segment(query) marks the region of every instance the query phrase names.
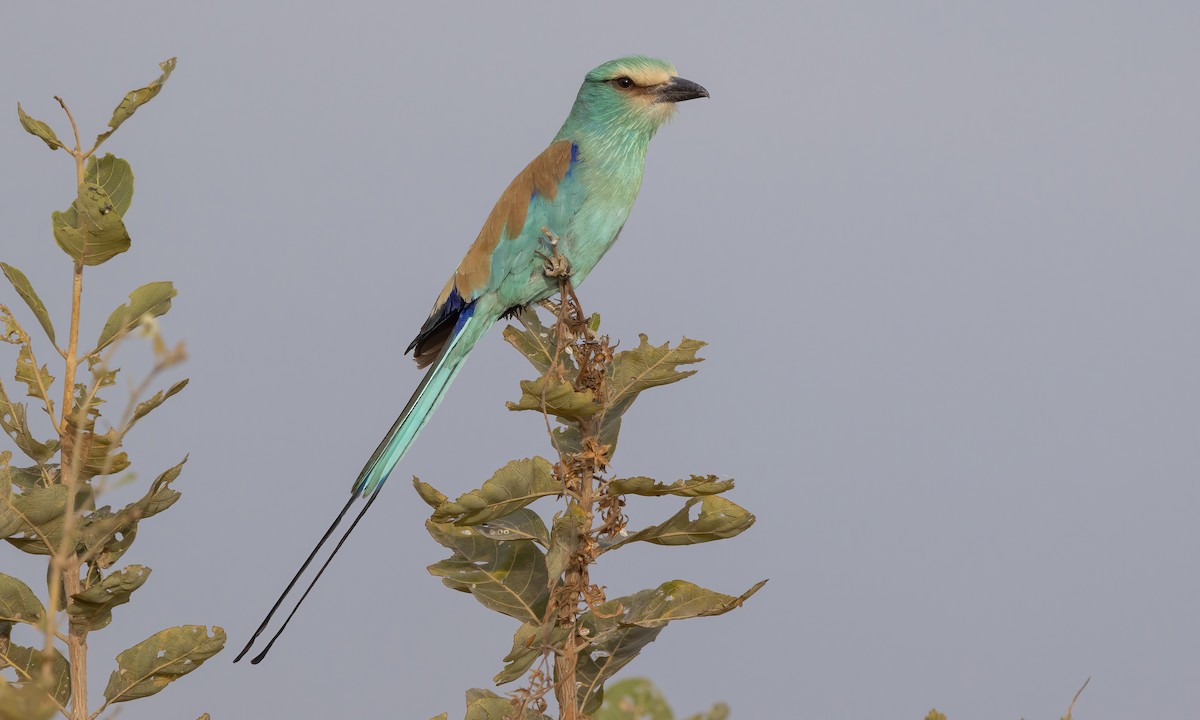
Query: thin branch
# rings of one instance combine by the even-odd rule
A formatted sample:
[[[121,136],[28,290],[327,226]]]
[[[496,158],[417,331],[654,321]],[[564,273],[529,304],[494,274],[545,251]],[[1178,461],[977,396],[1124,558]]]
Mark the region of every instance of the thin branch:
[[[71,112],[61,97],[56,95],[54,98],[60,105],[68,117],[75,137],[75,148],[73,151],[64,146],[65,151],[66,150],[78,159],[82,159],[78,156],[82,153],[79,131],[75,120]]]

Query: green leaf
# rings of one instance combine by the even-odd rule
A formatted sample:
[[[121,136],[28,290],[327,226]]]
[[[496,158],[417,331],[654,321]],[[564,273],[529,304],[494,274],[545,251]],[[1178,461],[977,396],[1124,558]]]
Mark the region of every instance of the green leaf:
[[[8,511],[8,518],[16,521],[1,528],[8,542],[24,552],[40,555],[52,555],[61,542],[68,488],[62,484],[40,488],[20,494],[12,494],[0,500]]]
[[[579,657],[576,674],[579,685],[577,704],[584,713],[591,714],[599,707],[604,695],[603,683],[635,658],[645,647],[656,639],[665,626],[649,628],[634,626],[623,626],[615,623],[604,631],[603,641],[591,643]],[[584,615],[585,626],[593,633],[607,627],[606,623],[599,623],[596,630],[588,626],[588,622],[596,626],[597,617]]]
[[[646,389],[673,383],[695,374],[696,370],[680,371],[678,367],[703,361],[695,355],[706,343],[685,338],[673,349],[667,342],[658,347],[650,345],[646,334],[639,334],[640,342],[637,348],[617,353],[613,358],[612,369],[606,387],[610,408],[609,412],[623,413],[638,395]]]
[[[22,525],[22,520],[13,507],[12,492],[14,481],[14,469],[9,466],[12,456],[10,451],[0,451],[0,537],[6,537],[18,531]]]
[[[647,336],[642,334],[638,347],[617,353],[610,365],[605,390],[608,405],[600,421],[599,433],[602,444],[610,446],[608,457],[613,457],[618,441],[622,417],[639,395],[646,389],[673,383],[694,374],[695,370],[679,371],[679,366],[702,362],[696,354],[706,343],[685,338],[674,349],[667,343],[658,347],[650,345]],[[565,452],[576,452],[579,444],[578,430],[572,428],[554,433]]]
[[[681,510],[663,523],[651,526],[619,540],[608,547],[606,551],[631,542],[640,541],[669,546],[698,544],[733,537],[748,529],[756,520],[755,516],[734,503],[718,496],[690,499]],[[691,519],[691,510],[697,503],[701,503],[700,513],[695,519]]]
[[[518,718],[514,713],[515,706],[511,700],[501,697],[490,691],[476,688],[466,691],[467,709],[465,720],[552,720],[548,716],[528,710]]]
[[[162,74],[159,78],[144,87],[127,93],[114,111],[108,124],[110,129],[98,136],[94,147],[98,146],[108,138],[126,120],[140,107],[151,100],[159,93],[176,66],[176,58],[171,58],[159,64]]]
[[[674,713],[658,688],[648,680],[643,678],[631,678],[615,683],[606,689],[603,704],[599,711],[593,716],[593,720],[674,720]]]
[[[7,394],[1,382],[0,384],[0,428],[11,437],[19,449],[36,462],[40,464],[44,463],[52,457],[58,450],[58,441],[53,439],[43,443],[36,440],[32,435],[28,422],[26,406],[21,403],[13,402]]]
[[[599,443],[604,446],[609,446],[607,457],[611,459],[618,441],[621,424],[621,416],[613,414],[609,411],[601,421],[599,431]],[[570,426],[565,428],[557,428],[553,429],[554,445],[560,453],[578,453],[582,449],[580,432],[578,426]]]
[[[82,525],[80,541],[86,553],[91,555],[95,564],[101,568],[109,567],[119,560],[135,540],[140,520],[156,515],[174,504],[182,495],[168,485],[178,477],[187,458],[182,461],[158,476],[143,497],[114,513],[109,506],[99,508],[86,516]]]
[[[167,399],[173,396],[186,387],[189,382],[187,378],[174,384],[166,391],[158,391],[150,398],[138,404],[135,409],[129,422],[129,427],[131,427],[139,420],[147,415],[159,406]]]
[[[12,684],[0,677],[0,720],[49,720],[54,717],[58,708],[47,693],[31,683],[18,685]]]
[[[730,596],[703,588],[684,580],[675,580],[664,583],[657,588],[640,591],[630,596],[610,601],[602,607],[602,611],[619,608],[623,610],[618,624],[646,627],[657,627],[673,620],[721,615],[739,607],[766,584],[766,580],[761,581],[739,596]]]
[[[550,534],[540,516],[527,508],[523,508],[512,513],[479,525],[473,526],[481,535],[497,541],[532,540],[545,547],[549,544]]]
[[[572,628],[553,625],[545,626],[535,622],[526,622],[519,627],[514,636],[512,648],[504,658],[507,666],[492,679],[498,685],[508,683],[523,676],[536,660],[542,657],[545,648],[562,647]]]
[[[946,715],[940,712],[935,709],[931,709],[931,710],[926,716],[925,720],[947,720]]]
[[[181,462],[163,472],[154,480],[146,494],[142,498],[126,507],[131,513],[135,513],[138,519],[144,519],[160,513],[174,504],[182,496],[179,492],[169,487],[171,482],[177,479],[181,473],[182,468],[189,458],[186,456]]]
[[[88,355],[87,360],[87,367],[93,377],[93,381],[97,390],[114,385],[116,376],[121,368],[109,369],[104,359],[97,355]],[[82,384],[76,384],[76,399],[74,407],[77,413],[92,389]],[[91,404],[93,408],[104,402],[97,393],[91,396]]]
[[[720,480],[714,475],[702,476],[692,475],[689,479],[677,481],[671,484],[659,483],[648,477],[637,477],[611,480],[606,487],[609,494],[649,496],[658,496],[671,495],[689,497],[695,497],[722,493],[734,487],[734,480]]]
[[[118,669],[112,673],[103,695],[111,703],[124,702],[156,694],[173,681],[193,671],[223,648],[226,640],[225,630],[213,626],[211,637],[206,626],[188,625],[165,629],[117,655]]]
[[[551,366],[554,359],[556,345],[553,329],[544,327],[534,308],[527,308],[517,316],[525,329],[520,330],[513,326],[506,326],[502,337],[530,361],[540,374],[545,374]],[[571,356],[565,353],[559,353],[559,363],[564,369],[564,375],[575,375],[576,368]]]
[[[19,102],[18,105],[18,115],[20,123],[25,130],[39,138],[52,150],[66,147],[57,137],[52,128],[47,124],[31,117],[24,112]]]
[[[27,455],[39,464],[45,463],[58,449],[58,441],[52,440],[43,443],[35,440],[28,425],[27,408],[23,403],[14,402],[7,393],[2,383],[0,383],[0,428],[13,439],[14,443]],[[0,304],[0,321],[4,326],[4,330],[0,337],[0,341],[22,346],[25,353],[19,353],[18,368],[19,379],[24,380],[28,375],[22,368],[22,354],[26,359],[23,363],[33,366],[28,354],[29,337],[16,321],[11,312],[6,306]]]
[[[0,622],[19,622],[31,624],[35,624],[41,621],[45,611],[40,601],[28,586],[18,579],[14,577],[0,573]]]
[[[130,467],[131,462],[124,451],[117,452],[122,445],[122,435],[115,429],[110,429],[102,434],[95,434],[90,422],[85,435],[85,447],[87,451],[78,470],[80,477],[86,480],[99,475],[110,475],[122,472]]]
[[[423,501],[436,510],[440,505],[448,500],[447,496],[439,491],[431,485],[420,480],[414,476],[413,481],[414,488]]]
[[[56,648],[50,658],[50,678],[46,679],[44,673],[44,656],[41,649],[9,644],[7,648],[0,647],[0,669],[12,668],[16,675],[17,683],[24,686],[34,685],[56,701],[59,707],[65,708],[69,703],[71,692],[68,662]]]
[[[9,470],[13,486],[25,491],[31,490],[37,487],[42,487],[57,483],[59,475],[59,466],[55,464],[46,464],[46,465],[26,467],[10,467]],[[4,460],[5,455],[12,456],[4,450],[0,455],[0,461]],[[0,473],[3,473],[3,462],[0,462]]]
[[[0,268],[11,283],[21,298],[26,302],[52,343],[56,342],[55,333],[50,316],[45,306],[22,271],[6,263],[0,262]]]
[[[474,528],[427,522],[426,527],[436,541],[454,552],[453,556],[428,567],[430,573],[441,578],[447,587],[472,594],[484,606],[522,621],[539,621],[544,613],[548,597],[545,556],[532,541],[499,542],[488,538]]]
[[[579,618],[589,640],[589,646],[580,656],[576,677],[580,683],[578,698],[579,707],[588,714],[599,706],[603,692],[603,683],[632,660],[672,620],[723,614],[738,607],[764,585],[766,581],[760,582],[741,595],[736,597],[714,592],[681,580],[665,582],[656,589],[644,590],[629,596],[613,599],[585,613]]]
[[[93,353],[100,351],[139,325],[144,316],[158,317],[166,313],[171,307],[171,300],[178,294],[170,280],[145,284],[130,293],[130,302],[119,307],[110,315],[103,328]]]
[[[709,711],[689,716],[684,720],[727,720],[730,716],[730,709],[728,705],[724,703],[716,703]]]
[[[463,494],[456,501],[439,504],[432,516],[435,522],[452,522],[458,525],[476,525],[510,514],[542,497],[560,495],[563,487],[554,479],[552,467],[548,461],[540,457],[510,462],[500,469],[479,489]]]
[[[103,506],[86,515],[81,525],[79,542],[84,551],[91,559],[97,569],[106,569],[116,563],[130,547],[136,538],[138,526],[132,515],[125,512],[113,512],[111,506]]]
[[[601,408],[590,390],[576,391],[571,383],[545,376],[529,381],[521,381],[522,397],[516,402],[506,402],[508,409],[512,411],[530,410],[548,413],[568,422],[577,422],[595,415]]]
[[[577,504],[571,502],[566,511],[556,516],[552,525],[552,536],[546,559],[548,581],[556,585],[567,568],[571,557],[580,550],[584,534],[591,528],[588,518]]]
[[[79,186],[78,196],[67,211],[52,213],[52,225],[54,237],[60,248],[76,261],[91,266],[98,265],[129,249],[131,241],[120,214],[115,211],[115,204],[102,187],[96,183],[86,182]]]
[[[448,720],[448,713],[443,713],[439,715],[431,718],[429,719],[431,720]]]
[[[72,595],[72,603],[68,605],[67,612],[76,620],[86,621],[91,631],[99,630],[107,626],[112,620],[112,610],[117,606],[129,602],[131,594],[145,583],[151,572],[150,568],[137,565],[132,565],[123,569],[113,572],[96,584],[80,593]]]
[[[124,219],[131,205],[134,189],[134,177],[129,162],[115,156],[110,153],[98,158],[94,155],[89,158],[85,172],[85,181],[99,185],[109,196],[116,212]]]
[[[17,381],[25,384],[28,388],[27,396],[41,399],[52,407],[49,413],[53,416],[53,403],[48,391],[55,379],[50,373],[47,365],[43,364],[40,369],[35,366],[29,344],[23,344],[19,350],[15,375]]]

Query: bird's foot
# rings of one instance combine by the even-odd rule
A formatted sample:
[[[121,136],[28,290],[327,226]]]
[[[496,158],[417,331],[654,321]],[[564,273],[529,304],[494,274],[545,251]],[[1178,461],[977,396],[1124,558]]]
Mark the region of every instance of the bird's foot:
[[[552,278],[569,278],[571,274],[571,268],[569,260],[559,252],[558,245],[560,237],[544,225],[540,230],[543,236],[550,246],[551,253],[548,255],[539,251],[535,253],[543,259],[543,271],[546,276]]]

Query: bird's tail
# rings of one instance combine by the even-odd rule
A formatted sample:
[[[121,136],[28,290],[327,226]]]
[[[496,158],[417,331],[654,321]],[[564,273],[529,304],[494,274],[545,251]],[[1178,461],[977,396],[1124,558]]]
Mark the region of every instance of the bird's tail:
[[[265,629],[285,599],[339,525],[355,500],[366,496],[367,502],[335,546],[285,620],[262,652],[250,661],[255,665],[265,657],[332,560],[370,507],[391,471],[411,446],[429,418],[437,408],[473,346],[494,322],[494,318],[474,315],[473,307],[468,306],[461,315],[451,337],[395,422],[366,464],[353,485],[351,497],[302,564],[245,646],[233,661],[237,662],[242,658]]]
[[[444,398],[446,391],[457,375],[471,349],[493,322],[472,313],[459,321],[459,325],[403,410],[362,470],[355,482],[352,492],[355,496],[367,497],[381,487],[395,466],[408,450],[430,417]]]

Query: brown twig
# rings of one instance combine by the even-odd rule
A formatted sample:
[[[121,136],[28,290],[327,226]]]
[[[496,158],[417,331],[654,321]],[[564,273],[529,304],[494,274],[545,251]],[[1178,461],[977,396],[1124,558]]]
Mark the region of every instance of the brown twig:
[[[589,325],[571,281],[570,264],[560,252],[558,236],[543,226],[542,233],[549,245],[550,254],[542,254],[545,275],[558,280],[559,302],[549,307],[557,318],[552,333],[554,348],[544,378],[541,401],[547,432],[559,456],[554,471],[567,502],[569,516],[572,505],[585,520],[574,541],[576,549],[571,555],[562,579],[552,578],[551,594],[543,624],[548,632],[554,627],[571,629],[561,646],[544,645],[542,663],[531,672],[529,686],[514,693],[514,708],[522,713],[531,706],[537,707],[552,687],[562,720],[584,720],[578,705],[577,669],[580,656],[590,644],[580,623],[581,610],[604,603],[604,590],[590,581],[590,567],[601,552],[597,537],[615,526],[620,514],[603,491],[611,448],[600,441],[601,421],[607,400],[605,390],[608,364],[612,361],[613,349],[607,337],[597,337]],[[600,412],[576,423],[581,445],[575,452],[565,452],[552,432],[546,393],[551,379],[565,379],[566,371],[562,361],[564,352],[573,355],[577,368],[571,385],[578,392],[589,391],[600,406]],[[603,519],[602,527],[593,527],[598,507]],[[547,682],[551,654],[553,658],[553,684]]]

